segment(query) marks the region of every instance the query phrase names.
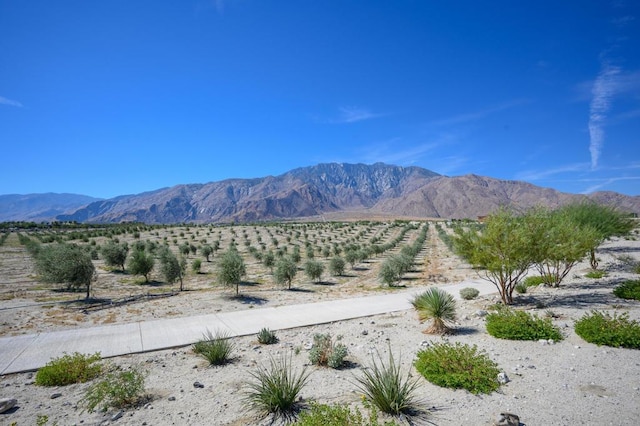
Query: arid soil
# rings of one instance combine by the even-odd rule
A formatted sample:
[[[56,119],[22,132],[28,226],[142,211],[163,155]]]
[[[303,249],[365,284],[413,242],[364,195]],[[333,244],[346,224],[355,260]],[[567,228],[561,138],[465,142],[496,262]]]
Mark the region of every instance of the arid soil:
[[[197,425],[265,425],[271,421],[251,411],[243,398],[252,373],[260,366],[267,366],[271,358],[290,357],[294,369],[311,371],[309,381],[302,391],[302,402],[344,403],[366,412],[355,382],[361,371],[380,356],[386,361],[389,348],[406,373],[418,381],[417,397],[427,417],[412,420],[418,424],[459,425],[490,425],[505,411],[517,414],[525,425],[636,425],[640,414],[640,353],[636,350],[601,347],[585,342],[573,332],[573,322],[592,309],[629,313],[632,319],[640,319],[640,302],[626,301],[611,294],[614,287],[626,279],[638,279],[628,266],[630,261],[640,262],[640,242],[632,239],[612,239],[598,249],[599,264],[608,275],[599,279],[587,279],[588,263],[579,263],[559,289],[536,287],[517,297],[517,308],[550,316],[566,338],[555,344],[499,340],[487,335],[481,311],[497,302],[496,295],[458,303],[456,333],[446,337],[426,335],[413,310],[298,329],[277,331],[279,344],[259,345],[255,336],[234,338],[234,362],[212,369],[188,347],[120,357],[104,361],[123,366],[136,365],[146,371],[148,400],[136,408],[92,413],[83,412],[78,404],[90,383],[49,389],[33,385],[33,372],[0,376],[0,398],[17,398],[18,408],[0,415],[0,424],[34,425],[48,416],[48,424]],[[310,282],[300,270],[293,285],[294,292],[275,287],[270,271],[244,251],[249,273],[240,290],[243,297],[233,298],[233,290],[215,287],[215,259],[203,263],[202,274],[190,273],[185,282],[186,292],[177,292],[177,285],[165,285],[159,276],[152,276],[152,284],[143,284],[139,278],[107,269],[100,259],[96,262],[99,272],[91,303],[78,302],[79,294],[59,292],[36,281],[29,256],[12,236],[0,249],[0,335],[12,335],[164,317],[302,303],[384,292],[377,278],[378,267],[388,253],[347,268],[344,277],[332,277],[326,272],[321,285]],[[491,395],[479,395],[437,387],[423,379],[412,365],[418,350],[442,339],[476,345],[490,356],[511,380]],[[478,277],[474,271],[454,256],[441,241],[432,226],[415,268],[400,284],[414,288],[445,284]],[[329,333],[348,346],[347,367],[336,370],[309,365],[308,347],[315,333]],[[380,234],[384,241],[393,238],[400,229],[384,225],[364,226],[334,230],[324,227],[315,231],[320,245],[321,238],[345,241],[364,231],[360,243]],[[257,245],[256,232],[271,246],[270,229],[283,246],[288,232],[276,234],[276,228],[245,227],[250,241]],[[140,240],[154,237],[160,241],[170,230],[161,230],[158,235],[142,233]],[[221,247],[231,239],[230,228],[222,229]],[[411,230],[402,244],[411,243],[418,233]],[[242,227],[234,227],[242,250]],[[193,387],[196,380],[205,387]],[[217,228],[210,233],[217,239]]]

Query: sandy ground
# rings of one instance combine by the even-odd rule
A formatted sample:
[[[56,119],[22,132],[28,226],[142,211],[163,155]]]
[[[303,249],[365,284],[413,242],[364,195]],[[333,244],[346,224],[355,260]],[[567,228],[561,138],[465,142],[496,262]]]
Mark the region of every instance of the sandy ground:
[[[290,356],[294,369],[311,371],[309,381],[302,391],[303,402],[344,403],[362,408],[361,396],[354,383],[378,352],[385,359],[390,347],[406,373],[419,381],[417,393],[422,408],[430,413],[423,424],[452,425],[491,425],[504,410],[517,414],[524,425],[636,425],[640,416],[640,351],[600,347],[585,342],[573,332],[573,322],[592,309],[626,312],[634,319],[640,319],[640,304],[616,298],[611,292],[618,283],[629,278],[638,278],[620,260],[623,255],[640,262],[640,241],[617,239],[604,244],[597,253],[607,276],[597,280],[586,278],[587,264],[578,264],[560,289],[537,288],[518,298],[518,307],[542,315],[552,315],[566,338],[555,344],[499,340],[488,335],[478,310],[485,309],[497,301],[495,296],[458,303],[457,333],[444,338],[424,334],[425,325],[418,322],[415,312],[410,311],[277,332],[279,343],[267,346],[258,344],[254,335],[233,339],[235,347],[233,363],[212,369],[188,347],[115,358],[107,361],[122,366],[137,365],[147,372],[146,385],[150,400],[139,407],[104,413],[83,413],[77,406],[89,384],[52,388],[34,386],[32,372],[0,377],[0,398],[17,398],[18,407],[0,416],[0,424],[34,425],[39,416],[48,416],[48,424],[197,425],[261,425],[270,422],[250,411],[243,400],[247,384],[258,366],[266,366],[271,358]],[[99,312],[115,322],[137,321],[167,315],[182,315],[186,312],[200,313],[204,309],[242,309],[288,303],[299,303],[365,293],[353,282],[371,280],[374,272],[360,271],[343,284],[310,287],[313,292],[291,292],[249,287],[243,290],[247,297],[239,301],[228,298],[228,292],[204,291],[187,292],[174,297],[151,300]],[[478,396],[435,386],[421,377],[412,366],[417,350],[442,339],[476,345],[490,356],[512,380],[493,394]],[[430,260],[407,285],[415,287],[459,280],[466,274],[472,279],[476,277],[472,271],[450,257],[434,238],[430,238],[424,253]],[[347,368],[336,370],[310,366],[307,349],[315,333],[329,333],[349,347]],[[71,321],[44,322],[24,329],[24,323],[46,317],[47,309],[3,310],[4,334],[58,329],[78,325]],[[2,303],[11,307],[35,300],[16,297]],[[90,326],[96,314],[83,314],[83,326]],[[8,312],[24,312],[24,319],[11,318]],[[365,267],[375,272],[375,261]],[[197,380],[204,388],[193,387]]]

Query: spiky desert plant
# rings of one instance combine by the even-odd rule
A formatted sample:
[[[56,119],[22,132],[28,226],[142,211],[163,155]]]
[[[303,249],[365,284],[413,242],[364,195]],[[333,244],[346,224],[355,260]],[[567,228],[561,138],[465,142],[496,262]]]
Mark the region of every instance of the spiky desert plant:
[[[432,288],[414,297],[412,303],[417,312],[421,322],[428,320],[432,321],[431,326],[424,332],[431,334],[445,334],[451,331],[449,324],[456,319],[455,309],[456,305],[455,301],[452,295],[443,290],[436,288]]]
[[[246,393],[246,401],[251,408],[265,415],[272,414],[277,418],[290,419],[295,415],[297,408],[296,404],[300,393],[310,376],[305,367],[298,375],[293,371],[291,365],[291,356],[276,360],[271,358],[269,367],[259,367],[257,371],[250,373],[255,380],[249,384]]]
[[[211,365],[223,365],[227,363],[231,360],[234,347],[233,343],[231,342],[229,334],[222,331],[217,331],[214,335],[211,331],[207,330],[202,339],[193,344],[193,351],[197,354],[208,360]]]

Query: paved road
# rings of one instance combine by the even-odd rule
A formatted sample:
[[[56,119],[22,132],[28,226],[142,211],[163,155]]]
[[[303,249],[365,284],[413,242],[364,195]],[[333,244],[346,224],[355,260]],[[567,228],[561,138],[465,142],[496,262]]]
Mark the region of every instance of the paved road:
[[[164,349],[189,345],[200,339],[206,330],[227,332],[231,336],[241,336],[255,334],[265,326],[274,331],[375,315],[410,309],[413,295],[425,289],[413,289],[378,295],[335,300],[314,303],[252,309],[222,313],[99,326],[0,338],[0,375],[35,370],[46,364],[50,359],[68,353],[78,352],[87,354],[100,352],[103,358]],[[454,297],[459,298],[459,290],[464,287],[476,287],[483,295],[497,291],[491,283],[481,280],[475,280],[440,287],[451,293]]]

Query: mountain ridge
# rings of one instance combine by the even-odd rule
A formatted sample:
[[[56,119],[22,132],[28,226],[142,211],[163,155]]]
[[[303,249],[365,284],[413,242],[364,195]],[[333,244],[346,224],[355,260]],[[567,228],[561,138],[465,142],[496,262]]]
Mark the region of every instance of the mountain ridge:
[[[640,196],[629,196],[612,192],[599,192],[588,195],[570,194],[520,181],[496,179],[472,174],[450,177],[416,166],[405,167],[383,164],[322,163],[313,166],[296,168],[280,175],[246,179],[233,178],[201,184],[182,184],[147,192],[91,202],[71,212],[56,215],[53,219],[62,221],[73,220],[80,222],[111,222],[134,221],[149,223],[222,223],[298,219],[321,216],[325,214],[353,213],[359,216],[389,216],[427,218],[473,218],[488,214],[501,206],[508,205],[521,209],[541,205],[553,208],[574,201],[589,199],[635,213],[640,213]]]

